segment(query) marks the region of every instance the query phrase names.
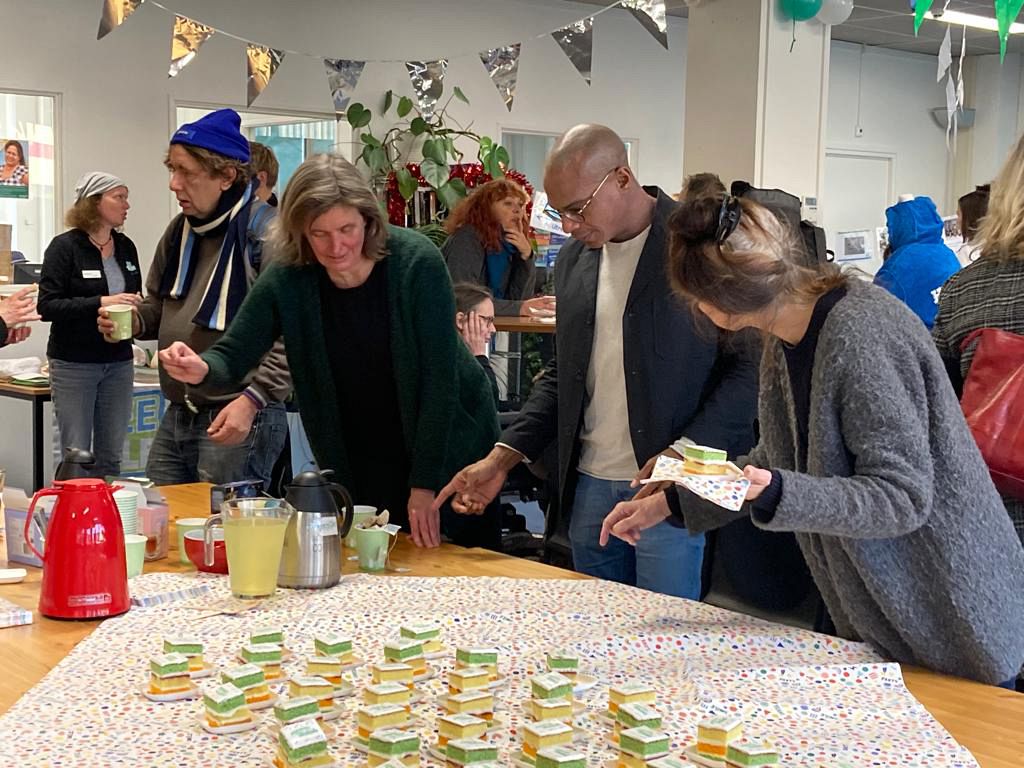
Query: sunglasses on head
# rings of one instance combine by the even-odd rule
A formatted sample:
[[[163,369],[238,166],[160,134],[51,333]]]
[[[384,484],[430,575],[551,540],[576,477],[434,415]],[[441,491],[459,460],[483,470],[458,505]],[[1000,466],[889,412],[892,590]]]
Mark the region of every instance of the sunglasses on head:
[[[715,238],[717,244],[721,247],[737,228],[742,214],[742,209],[739,198],[727,194],[723,199],[719,212]]]

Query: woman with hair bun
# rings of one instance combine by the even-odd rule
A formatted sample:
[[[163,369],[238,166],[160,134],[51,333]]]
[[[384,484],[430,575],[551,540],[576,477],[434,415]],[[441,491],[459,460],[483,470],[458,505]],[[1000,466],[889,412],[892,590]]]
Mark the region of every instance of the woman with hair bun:
[[[750,201],[720,195],[683,203],[670,220],[669,272],[675,292],[722,329],[755,328],[765,336],[759,396],[760,442],[742,463],[750,484],[742,511],[764,530],[794,532],[840,636],[865,642],[896,661],[1011,688],[1024,656],[1024,557],[928,332],[907,306],[882,289],[845,275],[835,265],[803,266],[793,236],[770,211]],[[618,505],[603,522],[602,542],[611,534],[633,544],[648,528],[672,515],[665,493]],[[674,516],[692,532],[717,527],[738,516],[682,490]]]

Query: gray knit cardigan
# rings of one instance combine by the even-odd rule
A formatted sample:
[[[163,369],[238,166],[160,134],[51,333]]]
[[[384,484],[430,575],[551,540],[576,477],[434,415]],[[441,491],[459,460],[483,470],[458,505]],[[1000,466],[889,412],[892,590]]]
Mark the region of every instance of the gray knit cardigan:
[[[812,380],[807,457],[798,456],[793,397],[780,341],[767,342],[762,362],[759,405],[761,441],[745,462],[777,471],[782,480],[782,496],[772,519],[753,521],[766,530],[794,531],[840,636],[864,641],[894,660],[993,684],[1013,679],[1024,661],[1024,552],[967,426],[946,372],[927,330],[906,306],[881,289],[852,279],[847,295],[830,311],[818,340]],[[680,490],[684,520],[692,532],[721,526],[734,515]]]

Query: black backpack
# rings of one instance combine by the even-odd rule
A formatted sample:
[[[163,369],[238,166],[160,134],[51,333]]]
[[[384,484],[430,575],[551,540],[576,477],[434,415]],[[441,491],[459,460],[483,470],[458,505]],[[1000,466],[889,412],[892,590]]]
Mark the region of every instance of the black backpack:
[[[827,261],[825,234],[824,230],[810,222],[801,219],[801,204],[799,198],[782,190],[776,189],[758,189],[744,181],[733,181],[731,188],[731,194],[736,197],[745,197],[769,209],[784,223],[793,228],[804,247],[804,255],[807,266],[815,267]]]

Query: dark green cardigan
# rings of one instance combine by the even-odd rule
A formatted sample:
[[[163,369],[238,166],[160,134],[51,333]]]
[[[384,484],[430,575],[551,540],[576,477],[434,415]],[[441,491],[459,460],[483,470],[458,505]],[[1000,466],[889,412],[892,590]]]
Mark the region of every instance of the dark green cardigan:
[[[498,422],[490,387],[485,374],[458,335],[454,324],[455,307],[450,278],[439,250],[425,237],[409,229],[388,227],[388,255],[378,268],[387,267],[392,353],[404,436],[411,463],[409,487],[440,490],[459,469],[486,455],[498,437]],[[315,456],[321,469],[333,469],[342,484],[352,481],[337,408],[337,396],[327,356],[326,343],[343,344],[345,340],[324,338],[318,283],[320,264],[297,267],[270,263],[256,281],[222,339],[201,356],[210,366],[208,378],[218,383],[238,382],[257,364],[278,337],[283,336],[299,410]]]

